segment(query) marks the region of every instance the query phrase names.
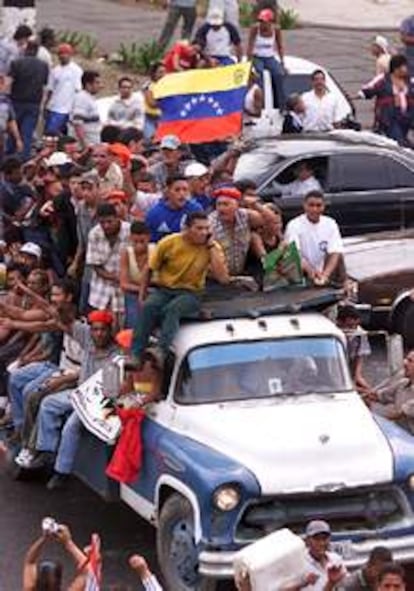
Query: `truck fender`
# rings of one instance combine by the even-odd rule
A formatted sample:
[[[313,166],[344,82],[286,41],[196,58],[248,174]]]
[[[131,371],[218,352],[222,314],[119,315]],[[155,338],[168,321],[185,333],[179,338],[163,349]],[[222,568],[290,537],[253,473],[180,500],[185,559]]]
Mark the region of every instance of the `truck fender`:
[[[414,306],[414,302],[411,296],[412,292],[411,290],[407,290],[400,293],[395,299],[391,307],[389,321],[389,328],[391,333],[397,333],[401,334],[403,327],[403,318],[409,307]]]
[[[195,542],[198,543],[201,539],[202,535],[201,516],[200,508],[196,494],[184,483],[173,476],[168,474],[164,474],[159,479],[156,486],[155,505],[158,517],[161,510],[162,504],[167,497],[164,497],[164,493],[168,491],[168,495],[175,492],[179,493],[188,500],[192,507],[194,518],[194,530]]]

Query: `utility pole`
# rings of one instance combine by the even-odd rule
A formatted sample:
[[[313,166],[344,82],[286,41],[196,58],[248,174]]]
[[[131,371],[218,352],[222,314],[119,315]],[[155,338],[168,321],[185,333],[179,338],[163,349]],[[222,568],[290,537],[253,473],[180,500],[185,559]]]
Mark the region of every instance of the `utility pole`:
[[[22,24],[26,24],[34,30],[36,22],[36,0],[3,0],[2,15],[2,24],[1,28],[4,35],[10,38],[12,37],[17,27]]]

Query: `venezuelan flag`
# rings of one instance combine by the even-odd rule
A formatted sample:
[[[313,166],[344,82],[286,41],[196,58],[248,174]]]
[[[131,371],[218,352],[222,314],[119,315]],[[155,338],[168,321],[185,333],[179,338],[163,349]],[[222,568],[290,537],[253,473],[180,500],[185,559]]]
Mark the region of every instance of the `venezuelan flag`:
[[[199,143],[225,139],[239,133],[241,129],[244,98],[246,94],[251,64],[246,63],[208,69],[192,70],[167,75],[154,86],[153,93],[162,113],[156,136],[158,138],[168,134],[176,134],[183,142],[192,143]]]

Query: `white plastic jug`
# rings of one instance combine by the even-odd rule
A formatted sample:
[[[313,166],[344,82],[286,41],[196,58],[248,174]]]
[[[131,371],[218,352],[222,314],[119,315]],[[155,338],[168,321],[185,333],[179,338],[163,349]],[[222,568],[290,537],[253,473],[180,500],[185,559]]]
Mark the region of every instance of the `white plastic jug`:
[[[290,586],[299,585],[307,573],[306,552],[306,547],[304,542],[301,538],[285,528],[275,532],[250,545],[238,552],[234,559],[234,567],[236,580],[248,573],[252,591],[281,591]]]

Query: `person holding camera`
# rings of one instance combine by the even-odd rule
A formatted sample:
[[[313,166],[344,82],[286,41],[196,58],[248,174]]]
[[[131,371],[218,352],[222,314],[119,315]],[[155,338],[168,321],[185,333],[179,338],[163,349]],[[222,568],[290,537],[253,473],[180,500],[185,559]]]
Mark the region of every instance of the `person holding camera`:
[[[77,570],[81,569],[85,563],[86,557],[84,553],[74,542],[68,526],[56,523],[55,519],[49,518],[45,518],[42,522],[42,533],[40,537],[34,541],[28,550],[25,557],[23,567],[23,582],[22,587],[23,591],[36,591],[40,589],[47,591],[61,591],[63,582],[63,571],[61,563],[57,561],[44,559],[40,560],[42,552],[48,543],[52,541],[58,542],[73,560]],[[79,577],[79,573],[69,588],[73,590],[80,588],[77,583]]]

